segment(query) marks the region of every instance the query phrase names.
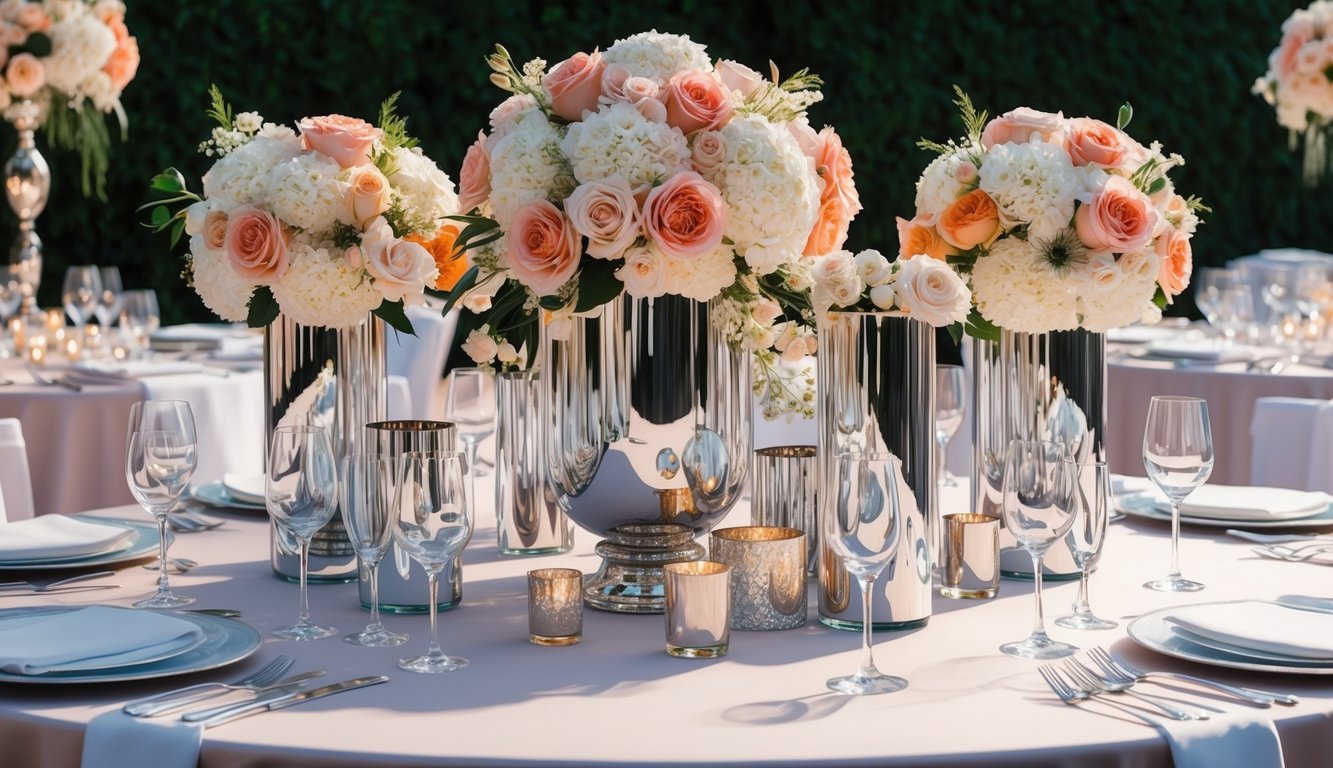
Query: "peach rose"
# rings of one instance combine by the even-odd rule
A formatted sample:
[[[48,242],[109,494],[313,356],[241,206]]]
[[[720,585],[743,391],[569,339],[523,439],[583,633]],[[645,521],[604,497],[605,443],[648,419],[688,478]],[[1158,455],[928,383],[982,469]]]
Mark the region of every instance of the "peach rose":
[[[457,226],[448,223],[439,229],[431,239],[419,234],[408,235],[403,239],[422,246],[432,257],[439,274],[433,287],[437,290],[450,291],[470,266],[466,253],[455,253],[455,246],[460,232]]]
[[[656,81],[649,78],[635,76],[627,79],[623,85],[623,91],[626,101],[635,104],[645,99],[661,100],[661,90]]]
[[[826,201],[833,196],[838,197],[849,216],[853,217],[863,209],[853,179],[852,163],[849,152],[845,149],[836,131],[831,127],[826,127],[817,133],[812,156],[818,174],[825,184],[821,193],[821,201]]]
[[[1090,118],[1076,118],[1069,121],[1068,130],[1065,140],[1065,146],[1075,166],[1084,166],[1094,164],[1107,168],[1117,167],[1123,160],[1128,150],[1123,133],[1105,122]]]
[[[625,253],[625,263],[615,274],[623,283],[628,294],[636,298],[653,298],[664,295],[666,291],[666,268],[658,254],[651,247],[634,247]]]
[[[708,73],[692,70],[684,70],[673,75],[666,88],[664,100],[667,112],[667,124],[677,128],[687,136],[704,129],[717,129],[730,120],[733,110],[731,94],[718,80]]]
[[[984,147],[988,149],[998,144],[1011,143],[1028,143],[1034,133],[1039,134],[1044,141],[1052,141],[1063,125],[1064,119],[1061,113],[1047,113],[1025,107],[1020,107],[993,119],[984,127],[981,139]]]
[[[764,78],[756,71],[747,66],[731,60],[718,60],[714,66],[714,71],[727,89],[740,92],[742,99],[747,98],[764,84]]]
[[[846,241],[852,215],[848,211],[840,198],[833,196],[821,202],[817,219],[803,250],[803,255],[809,257],[821,256],[839,250]]]
[[[1280,46],[1280,51],[1277,55],[1279,76],[1285,76],[1295,70],[1298,53],[1309,39],[1309,35],[1302,30],[1292,30],[1283,39]]]
[[[543,77],[542,85],[551,103],[552,112],[570,122],[581,121],[584,111],[595,111],[602,88],[602,77],[606,66],[599,52],[595,50],[591,55],[580,52],[558,64]]]
[[[899,216],[896,220],[900,246],[898,253],[898,259],[907,259],[918,254],[925,254],[933,258],[942,260],[956,253],[956,249],[941,237],[933,225],[926,223],[925,217],[919,215],[909,222]]]
[[[1159,215],[1146,195],[1133,186],[1126,178],[1111,175],[1102,189],[1095,194],[1092,200],[1079,206],[1075,216],[1075,223],[1079,238],[1089,249],[1122,252],[1140,249],[1148,244],[1156,227]]]
[[[288,235],[281,223],[271,212],[252,206],[242,206],[233,210],[230,214],[224,239],[224,250],[233,269],[237,274],[255,283],[263,285],[273,284],[285,274],[288,266]]]
[[[17,22],[28,31],[32,32],[48,30],[52,25],[52,19],[45,11],[39,2],[29,2],[24,4],[18,9]]]
[[[628,101],[624,88],[626,81],[632,77],[632,73],[626,66],[617,63],[606,65],[603,70],[601,84],[602,95],[613,102],[621,102]]]
[[[102,69],[108,76],[115,90],[119,91],[124,89],[135,77],[140,61],[140,53],[136,38],[130,37],[118,44]]]
[[[228,227],[228,217],[226,213],[220,210],[210,210],[206,215],[202,230],[204,242],[209,249],[220,250],[224,249],[226,235]]]
[[[371,221],[389,209],[391,201],[391,191],[389,181],[376,166],[368,164],[353,168],[348,177],[348,186],[344,199],[344,208],[352,223],[364,230]]]
[[[360,248],[366,270],[375,280],[375,286],[386,301],[404,301],[407,305],[424,303],[423,294],[426,282],[437,277],[435,261],[425,247],[417,242],[396,238],[388,222],[381,216],[370,222],[363,234]]]
[[[1160,259],[1160,263],[1157,281],[1170,303],[1171,299],[1179,294],[1188,286],[1192,272],[1192,251],[1189,236],[1173,229],[1168,229],[1157,241],[1155,250]]]
[[[667,124],[667,110],[664,104],[660,101],[656,99],[642,99],[632,104],[643,117],[652,122],[660,124]]]
[[[644,203],[642,216],[646,233],[663,253],[680,259],[691,260],[714,249],[721,243],[725,224],[725,207],[718,189],[695,172],[682,172],[650,191]]]
[[[361,119],[334,114],[330,115],[304,118],[298,122],[303,149],[317,151],[330,157],[344,169],[370,163],[373,144],[382,136],[382,131]]]
[[[542,200],[523,207],[515,215],[506,233],[509,265],[517,279],[539,296],[552,295],[575,275],[580,261],[578,233],[555,206],[548,201]]]
[[[990,242],[999,231],[1000,225],[998,209],[994,202],[985,192],[978,188],[954,200],[940,215],[936,225],[940,237],[951,245],[961,250],[966,250]]]
[[[44,66],[38,58],[27,52],[23,52],[15,55],[9,60],[5,75],[9,88],[13,95],[21,97],[29,97],[38,91],[45,83],[45,75]]]
[[[697,132],[692,140],[692,150],[691,163],[695,170],[702,175],[706,175],[725,162],[727,151],[725,140],[720,132],[708,130]]]
[[[467,150],[459,176],[458,198],[460,211],[467,212],[482,205],[489,197],[491,190],[490,181],[489,154],[485,147],[485,132],[479,132],[477,139]]]
[[[564,207],[570,223],[577,232],[588,238],[586,253],[594,258],[611,259],[620,258],[639,236],[641,229],[639,210],[633,192],[626,181],[617,174],[602,181],[585,183],[576,188],[565,202]]]
[[[26,43],[29,33],[28,31],[18,24],[0,24],[0,42],[8,46],[20,46]]]

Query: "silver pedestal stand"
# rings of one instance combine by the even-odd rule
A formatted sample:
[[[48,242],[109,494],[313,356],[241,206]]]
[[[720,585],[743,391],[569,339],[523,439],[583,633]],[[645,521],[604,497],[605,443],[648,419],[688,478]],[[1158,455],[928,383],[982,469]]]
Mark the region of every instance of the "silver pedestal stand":
[[[25,100],[12,104],[4,113],[5,118],[14,125],[18,135],[18,144],[15,154],[4,164],[4,187],[6,200],[19,219],[18,233],[9,250],[9,263],[21,265],[23,290],[22,316],[26,316],[36,311],[36,293],[41,281],[42,265],[42,244],[34,228],[35,220],[43,211],[48,199],[50,184],[50,170],[46,161],[35,146],[34,133],[39,124],[40,106],[30,101]]]

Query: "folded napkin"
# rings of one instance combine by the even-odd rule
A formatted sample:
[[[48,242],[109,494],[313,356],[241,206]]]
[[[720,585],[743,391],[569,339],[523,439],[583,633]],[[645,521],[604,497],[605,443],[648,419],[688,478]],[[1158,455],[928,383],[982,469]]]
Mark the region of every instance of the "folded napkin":
[[[1235,345],[1221,348],[1211,342],[1201,340],[1173,338],[1175,339],[1161,339],[1149,342],[1144,349],[1146,355],[1160,358],[1193,360],[1218,363],[1245,361],[1255,360],[1259,351],[1251,347]]]
[[[71,367],[68,375],[76,380],[89,381],[95,383],[118,383],[133,379],[155,376],[201,373],[204,367],[198,363],[184,362],[141,361],[91,361],[76,364]]]
[[[140,768],[144,766],[159,768],[197,768],[202,740],[203,726],[170,718],[147,719],[131,717],[117,708],[97,716],[90,721],[84,735],[81,768]]]
[[[1200,637],[1243,649],[1300,660],[1333,662],[1333,614],[1298,609],[1261,601],[1196,605],[1179,608],[1164,616],[1165,621]]]
[[[1181,503],[1181,515],[1189,517],[1252,522],[1294,520],[1312,516],[1328,510],[1330,498],[1326,493],[1301,491],[1282,488],[1214,485],[1209,484],[1196,489]],[[1155,491],[1154,495],[1160,507],[1167,508],[1166,497]]]
[[[17,674],[34,675],[55,671],[68,671],[115,668],[165,658],[197,646],[204,638],[203,630],[194,623],[162,613],[107,606],[94,605],[76,610],[35,616],[26,616],[0,621],[0,670]]]
[[[251,504],[265,504],[265,475],[259,475],[236,473],[224,473],[223,484],[228,493],[234,500]]]
[[[1175,768],[1283,768],[1284,764],[1281,746],[1276,729],[1271,719],[1260,712],[1247,710],[1230,709],[1225,713],[1216,715],[1206,721],[1176,721],[1159,718],[1159,729],[1167,739]]]
[[[0,525],[0,563],[14,563],[75,557],[102,552],[122,545],[134,533],[130,528],[91,522],[62,515],[46,515]]]

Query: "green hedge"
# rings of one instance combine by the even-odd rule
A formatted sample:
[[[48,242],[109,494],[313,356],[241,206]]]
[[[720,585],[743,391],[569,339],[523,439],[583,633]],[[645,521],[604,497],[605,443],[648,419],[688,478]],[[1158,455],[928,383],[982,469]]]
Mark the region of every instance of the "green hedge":
[[[1191,4],[1138,0],[1109,4],[1080,0],[932,0],[920,4],[851,0],[839,3],[675,2],[595,3],[302,0],[191,0],[175,3],[131,2],[127,21],[139,40],[144,63],[123,97],[131,122],[129,143],[114,145],[107,204],[79,197],[77,156],[47,151],[55,176],[50,204],[37,225],[47,247],[42,303],[58,304],[59,281],[66,263],[119,264],[128,287],[156,287],[168,323],[209,316],[179,279],[180,258],[138,223],[134,209],[146,199],[146,181],[157,169],[176,164],[196,181],[209,164],[195,149],[208,132],[206,87],[216,82],[239,110],[257,110],[273,121],[335,111],[371,118],[384,95],[401,89],[403,110],[425,150],[455,178],[464,151],[503,94],[489,84],[483,57],[500,41],[520,60],[541,56],[551,62],[648,28],[688,34],[718,56],[737,59],[761,70],[770,58],[786,73],[805,66],[824,77],[826,101],[812,108],[812,122],[835,124],[851,151],[864,210],[853,225],[851,247],[895,248],[894,215],[911,215],[915,179],[931,156],[915,147],[917,137],[946,138],[960,133],[950,89],[956,82],[993,115],[1019,105],[1111,120],[1126,99],[1136,108],[1131,134],[1185,155],[1188,165],[1174,175],[1183,194],[1199,194],[1215,209],[1193,243],[1198,264],[1213,264],[1266,247],[1297,246],[1333,251],[1329,187],[1309,191],[1300,184],[1300,163],[1266,103],[1249,92],[1295,3],[1266,0],[1202,0]]]

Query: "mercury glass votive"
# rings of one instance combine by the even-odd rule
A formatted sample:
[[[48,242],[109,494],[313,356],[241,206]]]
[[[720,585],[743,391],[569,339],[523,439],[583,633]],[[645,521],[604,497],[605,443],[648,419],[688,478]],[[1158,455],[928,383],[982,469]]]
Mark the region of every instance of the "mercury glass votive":
[[[812,575],[817,564],[816,547],[818,535],[816,478],[818,469],[815,445],[792,445],[762,448],[754,451],[751,491],[751,518],[756,525],[787,527],[805,532],[807,573]]]
[[[996,516],[980,514],[952,514],[944,516],[944,549],[940,593],[945,597],[956,599],[991,598],[997,596],[1000,576],[999,539],[1000,519]]]
[[[730,566],[730,585],[732,608],[731,628],[739,630],[779,630],[796,628],[805,624],[807,615],[807,533],[793,528],[770,526],[747,526],[717,529],[710,534],[710,560]]]
[[[528,571],[528,595],[529,641],[535,644],[550,646],[565,646],[579,643],[582,638],[583,612],[583,583],[582,574],[579,570],[566,568],[545,568]]]
[[[665,598],[666,650],[669,655],[690,658],[717,658],[725,655],[729,648],[731,606],[730,601],[729,568],[726,564],[709,561],[693,561],[664,565]]]

